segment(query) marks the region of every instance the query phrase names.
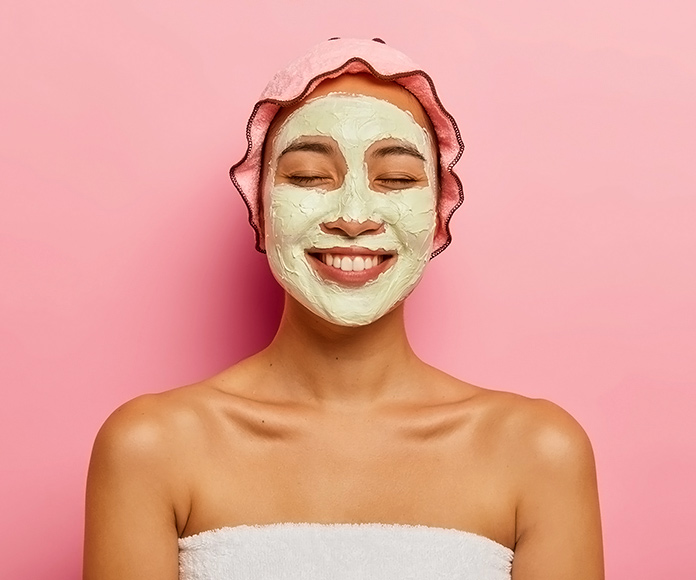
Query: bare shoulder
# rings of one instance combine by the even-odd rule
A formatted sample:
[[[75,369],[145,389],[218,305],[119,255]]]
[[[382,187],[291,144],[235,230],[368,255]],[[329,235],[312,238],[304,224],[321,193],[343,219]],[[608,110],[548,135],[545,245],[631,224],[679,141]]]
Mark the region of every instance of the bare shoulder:
[[[577,420],[569,413],[554,403],[541,399],[525,399],[520,405],[518,415],[514,421],[513,433],[518,437],[518,456],[530,470],[532,477],[543,477],[545,473],[556,476],[563,475],[573,478],[583,477],[595,480],[594,455],[589,437]]]
[[[480,407],[482,416],[494,435],[503,439],[514,456],[528,462],[560,464],[592,459],[592,448],[586,432],[573,416],[555,403],[542,399],[534,399],[513,393],[481,389],[474,398]]]
[[[603,579],[603,565],[601,527],[594,455],[589,438],[579,423],[566,411],[552,402],[501,392],[482,390],[475,398],[479,398],[483,423],[489,431],[491,448],[497,450],[501,476],[505,478],[514,497],[515,513],[515,557],[512,577],[516,579],[538,578]]]
[[[152,467],[156,464],[158,468],[175,467],[176,461],[180,459],[203,431],[204,427],[206,401],[211,394],[199,384],[155,394],[144,394],[129,401],[117,408],[106,420],[96,436],[92,457],[92,463],[102,460],[116,462],[122,465]]]
[[[185,420],[186,410],[183,405],[180,397],[172,397],[170,392],[141,395],[125,403],[116,409],[106,420],[99,431],[96,440],[99,444],[111,446],[118,445],[127,448],[139,449],[143,451],[165,444],[172,435],[177,423]]]
[[[221,433],[228,437],[231,433],[227,427],[236,422],[241,422],[256,409],[253,386],[255,375],[249,361],[245,360],[232,366],[218,375],[197,383],[154,394],[143,394],[123,404],[110,415],[101,428],[96,438],[94,452],[97,457],[101,454],[117,454],[135,459],[177,462],[189,458],[195,462]]]
[[[431,367],[432,377],[429,384],[438,384],[437,400],[453,402],[452,411],[467,419],[462,425],[467,425],[467,438],[475,432],[477,442],[485,446],[489,458],[500,460],[502,465],[519,467],[522,472],[543,467],[593,469],[594,462],[592,447],[584,429],[572,415],[555,403],[542,399],[534,399],[511,392],[489,389],[470,384]]]
[[[91,457],[87,481],[85,531],[85,578],[177,578],[177,538],[183,529],[191,511],[190,473],[195,473],[194,463],[205,416],[199,411],[206,396],[206,389],[184,388],[164,393],[140,396],[122,405],[108,417],[97,435]]]

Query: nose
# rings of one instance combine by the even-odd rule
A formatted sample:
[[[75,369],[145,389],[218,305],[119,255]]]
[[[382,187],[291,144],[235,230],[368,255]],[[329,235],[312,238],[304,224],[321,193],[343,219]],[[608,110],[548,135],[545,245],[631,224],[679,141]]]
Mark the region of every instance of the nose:
[[[330,222],[321,223],[321,229],[326,233],[345,237],[354,238],[363,235],[378,234],[384,232],[384,224],[370,220],[362,221],[352,220],[348,221],[343,218],[338,219]]]

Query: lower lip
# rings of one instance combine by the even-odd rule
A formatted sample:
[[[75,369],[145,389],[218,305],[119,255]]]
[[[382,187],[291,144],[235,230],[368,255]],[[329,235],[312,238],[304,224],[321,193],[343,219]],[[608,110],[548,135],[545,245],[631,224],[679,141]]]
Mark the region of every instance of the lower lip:
[[[320,276],[325,280],[334,282],[347,287],[360,287],[375,279],[382,273],[391,267],[396,262],[396,256],[391,256],[387,257],[379,264],[367,270],[359,271],[346,271],[328,265],[315,255],[311,254],[307,254],[309,261]]]

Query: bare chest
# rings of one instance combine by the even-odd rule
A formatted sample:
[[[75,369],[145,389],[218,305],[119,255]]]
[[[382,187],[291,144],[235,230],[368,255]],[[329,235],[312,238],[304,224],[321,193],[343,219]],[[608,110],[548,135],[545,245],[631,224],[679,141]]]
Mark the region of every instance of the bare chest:
[[[282,522],[354,523],[367,522],[418,524],[472,531],[508,545],[514,542],[514,502],[510,483],[484,440],[464,423],[444,426],[436,420],[384,424],[372,421],[335,418],[331,421],[308,425],[262,422],[253,428],[223,429],[224,437],[218,437],[198,453],[191,470],[192,507],[182,536],[225,526]]]

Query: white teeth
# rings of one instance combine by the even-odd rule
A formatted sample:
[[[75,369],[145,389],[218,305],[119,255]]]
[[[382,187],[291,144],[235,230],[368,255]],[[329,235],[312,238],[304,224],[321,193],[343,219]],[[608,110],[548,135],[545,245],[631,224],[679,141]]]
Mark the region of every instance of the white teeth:
[[[326,253],[321,255],[321,260],[327,265],[343,271],[361,271],[368,270],[379,265],[387,257],[378,255],[368,256],[342,256]]]

